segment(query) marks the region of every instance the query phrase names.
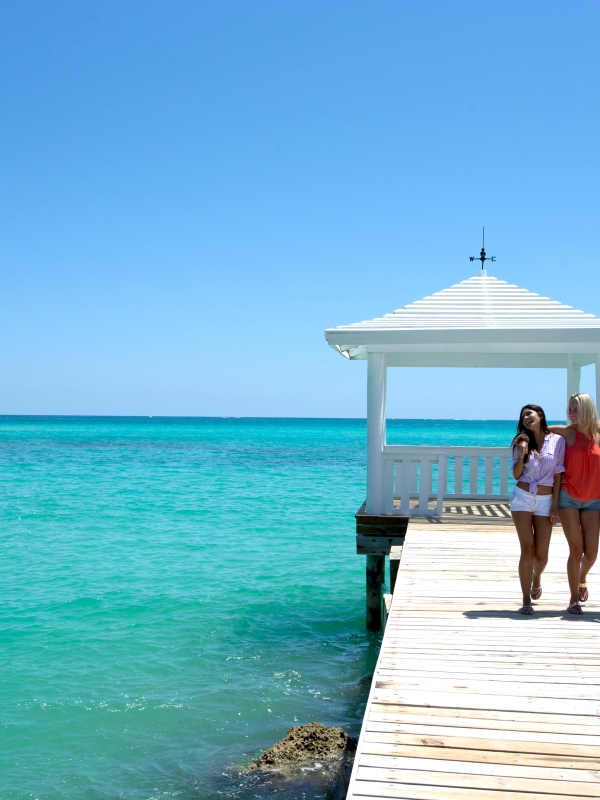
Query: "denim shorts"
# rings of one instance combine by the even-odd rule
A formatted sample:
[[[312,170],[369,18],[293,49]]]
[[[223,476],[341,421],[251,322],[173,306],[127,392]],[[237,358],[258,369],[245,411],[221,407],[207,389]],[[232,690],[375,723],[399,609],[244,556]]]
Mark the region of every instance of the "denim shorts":
[[[552,494],[546,495],[533,494],[515,486],[511,495],[510,502],[510,511],[525,511],[531,513],[536,516],[542,516],[549,517],[553,498]]]
[[[572,508],[582,511],[600,511],[600,499],[589,500],[583,501],[573,498],[566,490],[561,488],[559,495],[558,506],[559,509]]]

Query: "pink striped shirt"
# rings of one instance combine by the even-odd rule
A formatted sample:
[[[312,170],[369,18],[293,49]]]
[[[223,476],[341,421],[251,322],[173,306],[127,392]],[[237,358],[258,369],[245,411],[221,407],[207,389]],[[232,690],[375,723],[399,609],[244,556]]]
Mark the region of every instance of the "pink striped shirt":
[[[565,439],[557,434],[547,433],[540,453],[530,451],[528,461],[524,466],[524,470],[519,480],[530,484],[530,493],[536,496],[539,485],[552,487],[554,483],[554,475],[565,471],[564,465]],[[513,467],[519,460],[519,456],[515,447],[513,447]]]

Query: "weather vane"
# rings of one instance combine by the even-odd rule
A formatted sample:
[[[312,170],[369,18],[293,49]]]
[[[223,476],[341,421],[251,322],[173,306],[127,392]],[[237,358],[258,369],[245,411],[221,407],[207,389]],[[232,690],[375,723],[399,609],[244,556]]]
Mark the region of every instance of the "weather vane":
[[[475,260],[481,260],[481,268],[484,272],[484,262],[487,260],[494,262],[496,261],[496,256],[490,257],[486,257],[485,244],[485,228],[483,228],[482,248],[478,257],[469,257],[469,259],[472,263]]]

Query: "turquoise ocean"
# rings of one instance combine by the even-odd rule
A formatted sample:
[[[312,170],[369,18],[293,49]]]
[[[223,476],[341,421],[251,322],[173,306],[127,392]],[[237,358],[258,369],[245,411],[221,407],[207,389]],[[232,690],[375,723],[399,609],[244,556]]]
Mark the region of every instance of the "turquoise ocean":
[[[287,733],[290,726],[317,720],[358,734],[380,637],[364,631],[364,558],[355,554],[354,514],[364,500],[366,431],[365,420],[271,419],[0,417],[0,530],[2,553],[0,580],[0,796],[5,800],[139,800],[285,797],[281,787],[246,778],[238,769]],[[388,442],[402,444],[508,445],[515,422],[388,421]],[[290,798],[327,797],[307,775],[306,788]]]

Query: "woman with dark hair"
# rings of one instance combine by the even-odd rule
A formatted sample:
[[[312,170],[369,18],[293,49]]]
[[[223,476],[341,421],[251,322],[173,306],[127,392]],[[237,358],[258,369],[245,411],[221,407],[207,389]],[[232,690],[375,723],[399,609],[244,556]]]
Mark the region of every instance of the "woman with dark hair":
[[[510,499],[510,509],[520,542],[521,554],[519,565],[519,575],[523,596],[523,604],[519,612],[525,615],[533,614],[532,600],[539,600],[542,594],[541,575],[547,564],[552,527],[558,520],[558,500],[564,466],[565,441],[562,437],[549,431],[544,411],[540,406],[529,404],[521,409],[516,435],[512,442],[513,460],[513,475],[517,482]]]

